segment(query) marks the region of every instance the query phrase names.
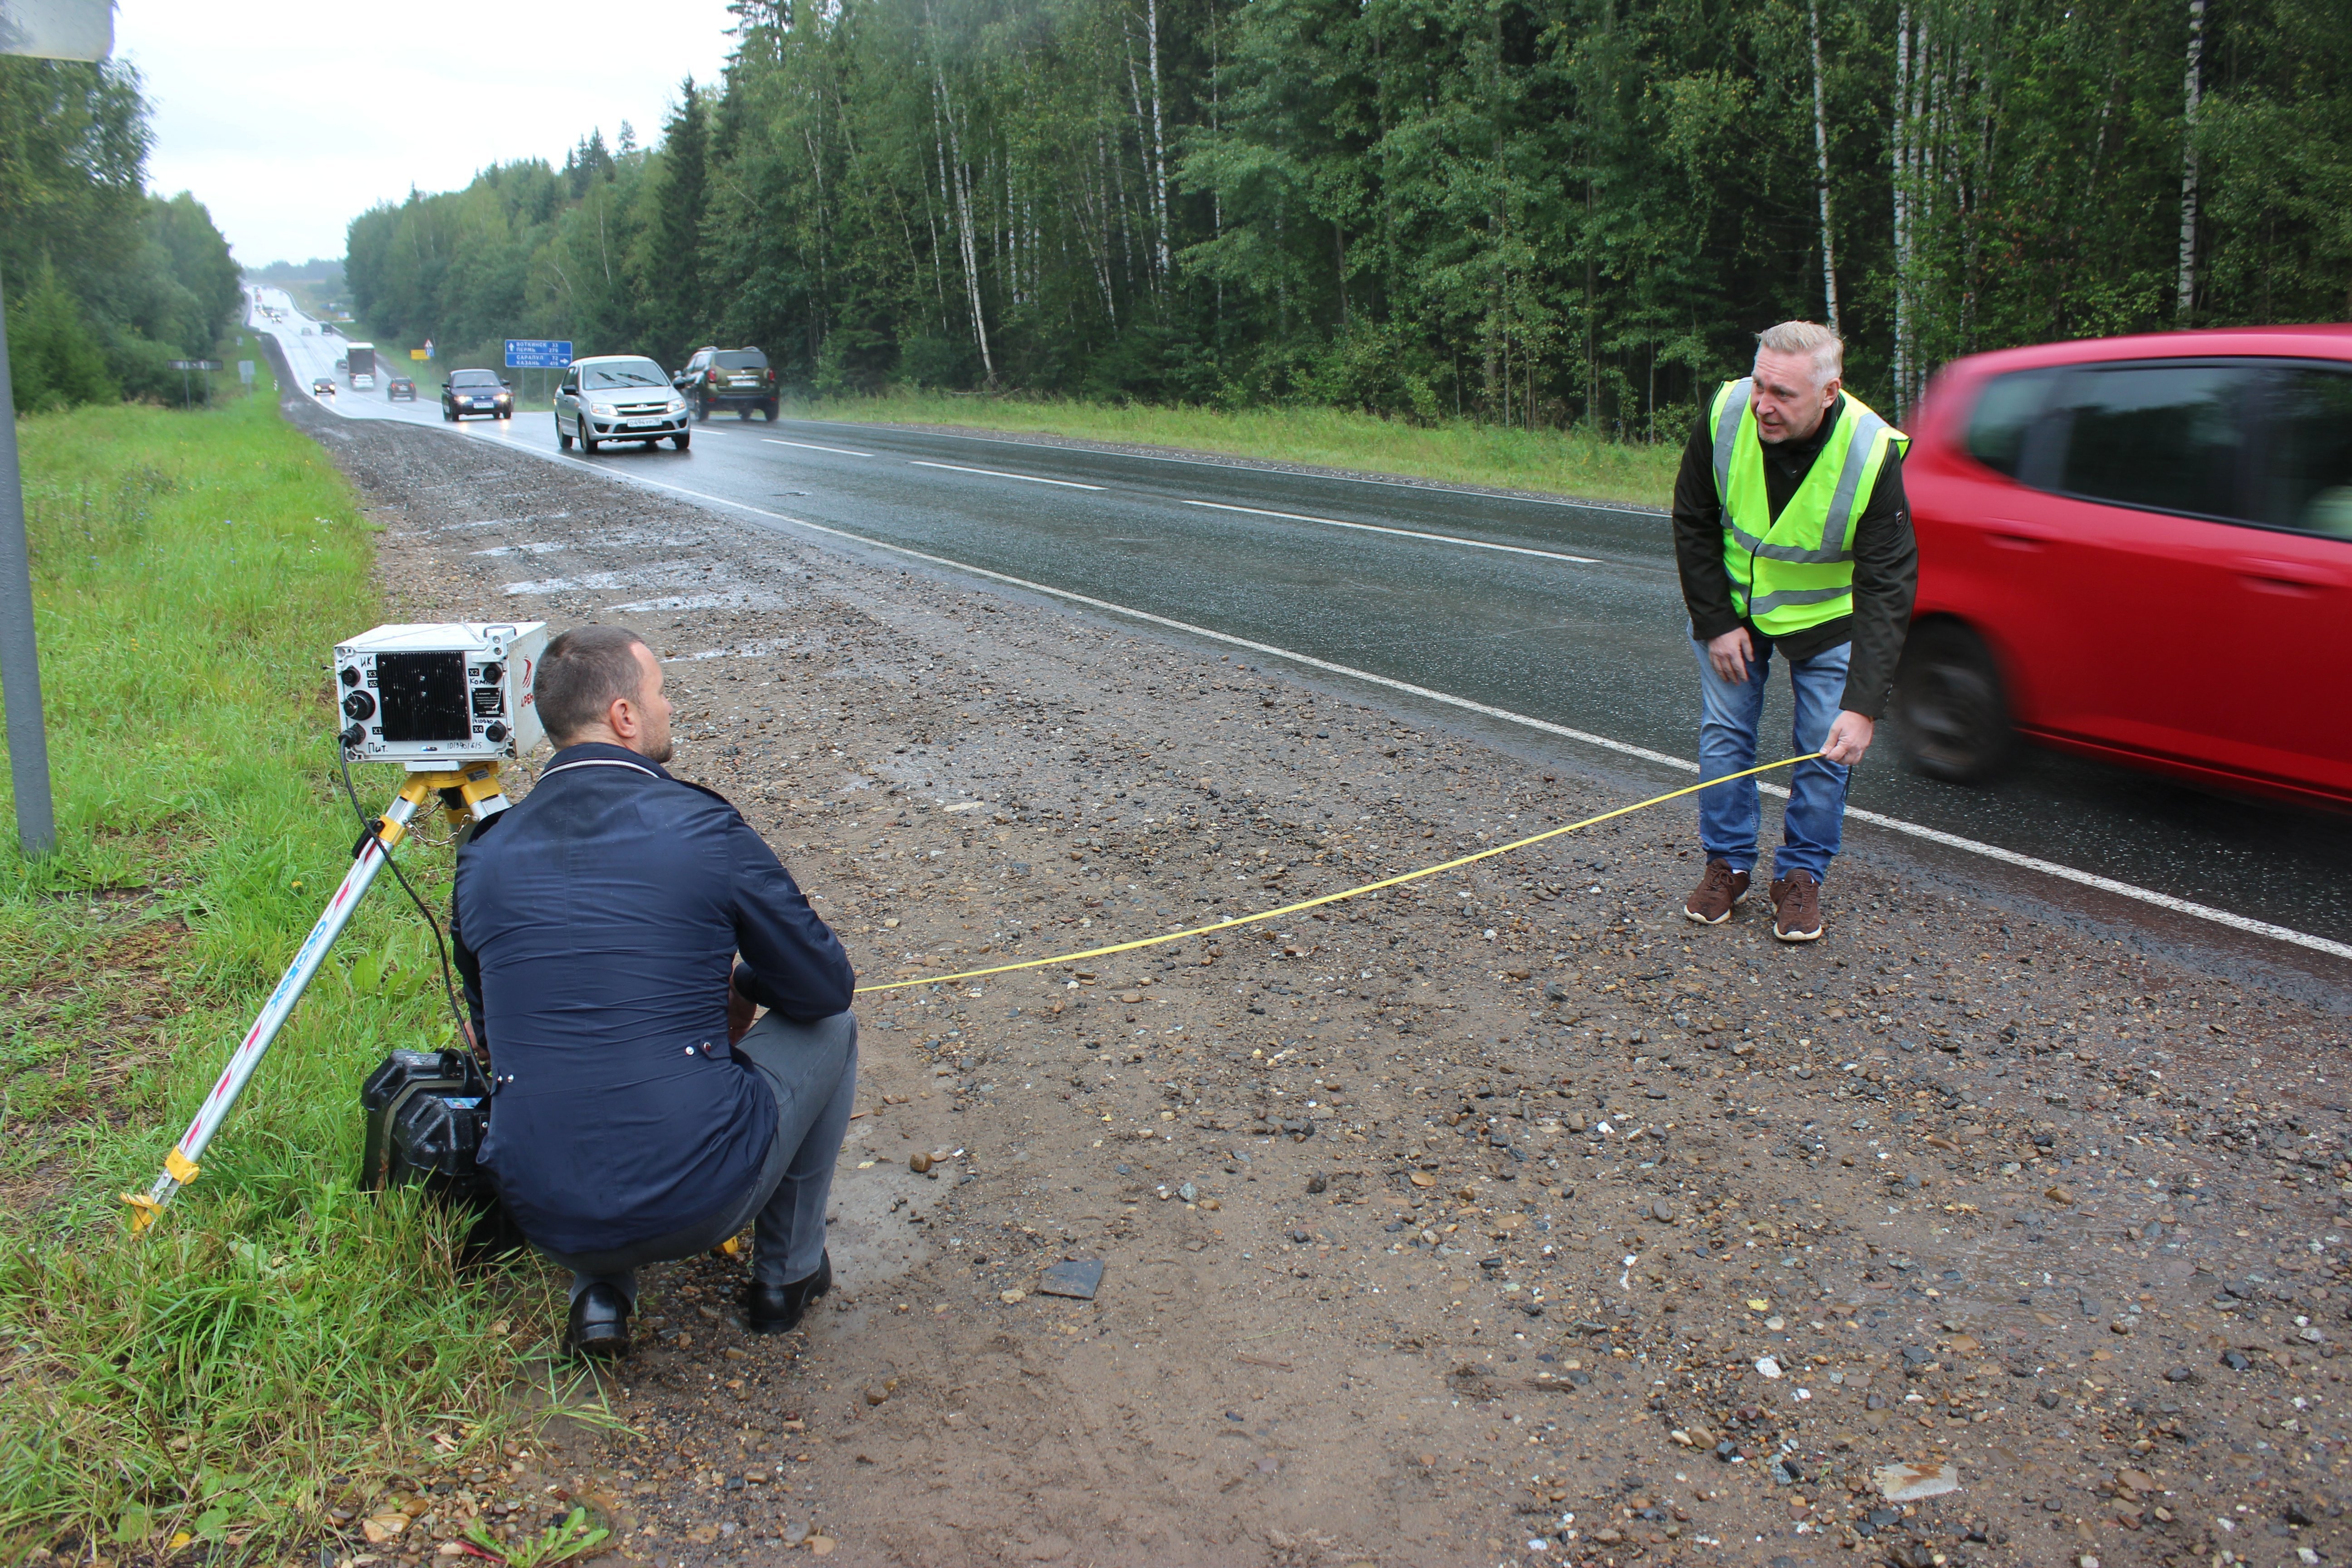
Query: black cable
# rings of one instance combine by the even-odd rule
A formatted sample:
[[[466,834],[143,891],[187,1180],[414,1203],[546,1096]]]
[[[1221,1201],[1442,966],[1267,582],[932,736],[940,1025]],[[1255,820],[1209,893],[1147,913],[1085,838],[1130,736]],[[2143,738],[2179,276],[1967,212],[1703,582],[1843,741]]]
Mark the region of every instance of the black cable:
[[[472,1028],[457,994],[447,943],[436,916],[409,883],[393,858],[391,846],[381,846],[385,866],[432,930],[444,981],[445,994],[457,1026],[457,1038],[470,1048],[475,1042]],[[348,758],[339,744],[337,752],[343,785],[363,835],[375,837],[380,818],[371,817],[359,803],[349,770]]]

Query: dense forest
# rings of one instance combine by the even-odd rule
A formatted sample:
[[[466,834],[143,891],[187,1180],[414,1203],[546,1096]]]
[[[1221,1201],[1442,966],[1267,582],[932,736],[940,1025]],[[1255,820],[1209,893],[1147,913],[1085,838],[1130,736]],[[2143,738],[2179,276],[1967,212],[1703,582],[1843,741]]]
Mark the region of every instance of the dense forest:
[[[464,348],[514,335],[572,337],[583,353],[641,350],[674,364],[701,342],[765,346],[788,384],[825,394],[907,384],[1238,405],[1295,399],[1395,413],[1666,437],[1708,383],[1746,364],[1756,328],[1791,316],[1833,321],[1851,341],[1849,381],[1899,416],[1937,363],[1979,347],[2138,330],[2352,316],[2352,8],[2336,0],[2121,0],[2074,8],[2005,0],[744,0],[723,82],[685,85],[656,147],[584,138],[558,169],[530,162],[487,169],[468,188],[373,209],[350,226],[345,269],[356,312],[378,332]]]
[[[172,358],[208,356],[236,311],[240,296],[237,267],[206,209],[186,192],[168,200],[146,192],[149,112],[131,68],[0,56],[0,288],[5,288],[14,399],[18,412],[128,395],[182,401],[184,377],[166,367]]]

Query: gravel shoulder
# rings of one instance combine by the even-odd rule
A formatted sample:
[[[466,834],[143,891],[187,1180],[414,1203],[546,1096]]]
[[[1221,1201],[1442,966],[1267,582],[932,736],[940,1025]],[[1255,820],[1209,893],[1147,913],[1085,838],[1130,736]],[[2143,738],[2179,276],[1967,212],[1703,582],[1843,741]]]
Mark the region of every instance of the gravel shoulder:
[[[609,1515],[626,1561],[702,1565],[812,1550],[859,1563],[1467,1564],[1517,1562],[2029,1563],[2332,1561],[2345,1552],[2347,1122],[2341,1017],[2044,921],[2030,910],[1849,861],[1826,889],[1827,939],[1794,951],[1772,942],[1760,898],[1713,930],[1679,915],[1700,863],[1690,811],[1675,804],[1368,900],[1140,952],[865,998],[861,1095],[835,1188],[836,1292],[805,1334],[755,1341],[732,1317],[733,1261],[708,1258],[652,1272],[641,1308],[647,1342],[613,1381],[625,1436],[561,1422],[505,1469],[406,1478],[408,1560],[508,1500],[524,1521],[576,1497]],[[1043,957],[1308,899],[1624,804],[1623,793],[1338,691],[1104,619],[838,551],[522,453],[299,408],[383,523],[380,572],[401,616],[627,623],[663,654],[680,709],[677,771],[724,792],[776,846],[873,984]],[[1891,1502],[1877,1471],[1951,1465],[1957,1491]],[[1046,1293],[1050,1267],[1099,1262],[1092,1300]]]

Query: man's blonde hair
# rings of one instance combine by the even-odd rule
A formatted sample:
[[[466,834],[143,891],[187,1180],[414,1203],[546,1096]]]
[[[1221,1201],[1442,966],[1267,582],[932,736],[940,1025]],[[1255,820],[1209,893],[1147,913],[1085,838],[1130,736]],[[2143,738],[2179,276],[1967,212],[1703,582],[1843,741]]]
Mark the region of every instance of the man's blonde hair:
[[[1839,334],[1826,326],[1805,321],[1790,321],[1769,327],[1757,335],[1759,353],[1765,351],[1787,354],[1805,354],[1811,359],[1815,371],[1814,384],[1817,388],[1826,385],[1831,380],[1843,378],[1843,341]]]

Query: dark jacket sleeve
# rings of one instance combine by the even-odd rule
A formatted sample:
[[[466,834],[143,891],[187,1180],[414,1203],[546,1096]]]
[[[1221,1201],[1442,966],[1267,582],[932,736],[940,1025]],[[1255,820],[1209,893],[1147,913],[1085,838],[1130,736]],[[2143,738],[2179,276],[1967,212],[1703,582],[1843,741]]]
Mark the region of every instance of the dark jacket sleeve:
[[[448,916],[448,937],[452,958],[460,977],[467,1011],[472,1026],[478,1048],[487,1056],[488,1047],[484,1015],[484,1001],[480,963],[478,956],[467,944],[461,932],[458,896],[453,884]]]
[[[733,868],[735,928],[741,962],[735,973],[735,985],[746,997],[794,1021],[831,1016],[849,1009],[856,979],[837,937],[811,908],[805,896],[763,839],[740,816],[730,812],[726,852]]]
[[[1876,721],[1885,710],[1906,635],[1917,585],[1917,550],[1902,478],[1900,453],[1890,453],[1874,486],[1872,497],[1856,526],[1852,647],[1848,679],[1842,703],[1844,709]]]
[[[1724,567],[1721,506],[1713,474],[1713,452],[1706,418],[1700,417],[1686,446],[1673,494],[1672,517],[1678,574],[1693,632],[1703,642],[1738,627],[1742,622],[1734,606],[1728,575]]]

